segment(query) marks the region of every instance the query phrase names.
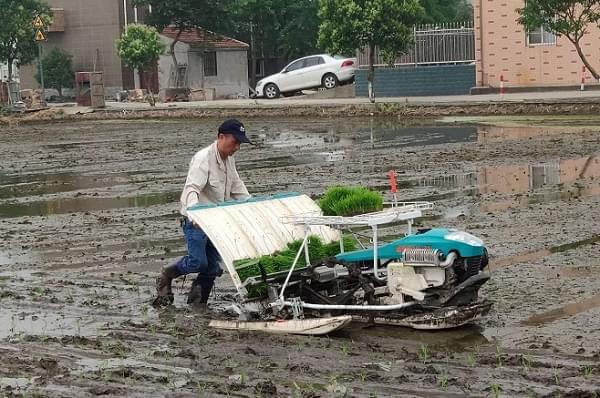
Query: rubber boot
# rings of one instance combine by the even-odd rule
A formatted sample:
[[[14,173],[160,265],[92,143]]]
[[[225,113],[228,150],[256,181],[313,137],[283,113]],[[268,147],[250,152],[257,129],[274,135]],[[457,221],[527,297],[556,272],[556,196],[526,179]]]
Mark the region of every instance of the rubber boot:
[[[152,305],[156,307],[160,307],[165,306],[172,305],[174,301],[174,296],[172,290],[172,280],[182,275],[179,271],[177,267],[179,262],[176,263],[164,268],[161,274],[157,279],[156,285],[157,289],[157,296],[153,302]]]
[[[208,308],[207,303],[211,292],[214,285],[214,277],[207,277],[203,275],[199,275],[194,281],[192,285],[191,289],[188,295],[187,303],[192,306],[193,309],[198,310],[207,310]]]

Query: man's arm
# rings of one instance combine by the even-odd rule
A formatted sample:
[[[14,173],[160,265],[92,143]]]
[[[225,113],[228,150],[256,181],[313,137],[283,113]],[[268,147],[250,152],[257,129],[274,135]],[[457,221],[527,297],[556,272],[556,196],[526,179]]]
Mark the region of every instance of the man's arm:
[[[189,208],[199,202],[199,196],[206,185],[208,180],[208,162],[206,156],[197,156],[199,157],[194,157],[190,163],[189,169],[181,200],[185,208]]]
[[[232,182],[230,194],[231,199],[238,200],[242,200],[247,199],[251,197],[244,183],[239,176],[234,164],[232,175]]]

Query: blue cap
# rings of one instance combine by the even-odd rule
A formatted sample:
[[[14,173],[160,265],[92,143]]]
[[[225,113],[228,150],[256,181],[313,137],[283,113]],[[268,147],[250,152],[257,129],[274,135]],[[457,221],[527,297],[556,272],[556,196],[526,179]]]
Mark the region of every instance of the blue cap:
[[[242,143],[246,143],[253,144],[246,135],[244,126],[241,122],[236,119],[228,119],[221,124],[218,130],[218,133],[228,134],[232,134],[236,139]]]

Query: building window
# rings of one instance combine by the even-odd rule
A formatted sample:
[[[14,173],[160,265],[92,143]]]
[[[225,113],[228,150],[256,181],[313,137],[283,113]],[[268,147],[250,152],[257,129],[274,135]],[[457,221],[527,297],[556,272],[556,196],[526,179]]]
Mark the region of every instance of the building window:
[[[204,75],[207,76],[217,76],[217,58],[216,53],[217,52],[214,51],[210,52],[204,52]]]
[[[556,36],[552,33],[548,31],[542,26],[528,32],[527,33],[527,44],[531,46],[544,45],[556,45]]]

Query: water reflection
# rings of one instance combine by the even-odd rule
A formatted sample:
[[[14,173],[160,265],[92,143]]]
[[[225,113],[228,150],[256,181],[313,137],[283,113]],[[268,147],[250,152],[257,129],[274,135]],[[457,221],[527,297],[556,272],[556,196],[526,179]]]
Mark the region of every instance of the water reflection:
[[[132,207],[146,207],[174,202],[179,198],[179,192],[165,192],[140,195],[133,197],[109,198],[91,198],[87,197],[60,199],[53,199],[45,201],[4,204],[0,205],[0,218],[5,218],[27,216],[42,216],[56,214],[114,209]]]
[[[348,148],[360,143],[370,143],[374,146],[385,146],[390,147],[416,145],[428,145],[472,141],[476,139],[477,128],[462,126],[458,127],[436,126],[412,127],[404,127],[396,121],[392,122],[386,121],[371,121],[367,124],[351,125],[341,124],[324,129],[319,127],[315,128],[299,128],[267,131],[267,129],[257,134],[255,139],[258,144],[265,145],[275,148],[291,148],[301,150],[312,150],[322,148]]]
[[[96,174],[90,174],[69,172],[51,173],[38,173],[11,175],[0,173],[0,199],[67,192],[87,189],[111,187],[116,185],[133,183],[133,175],[144,173],[151,173],[148,171],[135,171],[133,172],[127,172]]]
[[[417,187],[453,188],[456,190],[429,196],[427,200],[437,200],[463,196],[486,195],[492,196],[496,194],[509,196],[498,199],[487,199],[479,206],[482,211],[500,211],[512,208],[523,207],[531,204],[562,200],[570,200],[581,197],[600,196],[600,156],[592,155],[578,158],[562,159],[551,162],[495,166],[484,166],[477,172],[469,172],[439,176],[430,176],[418,179],[408,184]]]
[[[500,126],[484,126],[478,127],[477,136],[477,142],[481,144],[494,143],[513,140],[523,140],[538,137],[561,135],[572,133],[580,133],[587,130],[589,128],[584,126],[574,127],[568,124],[568,127],[560,126],[545,126],[541,127],[537,126],[504,127]]]

